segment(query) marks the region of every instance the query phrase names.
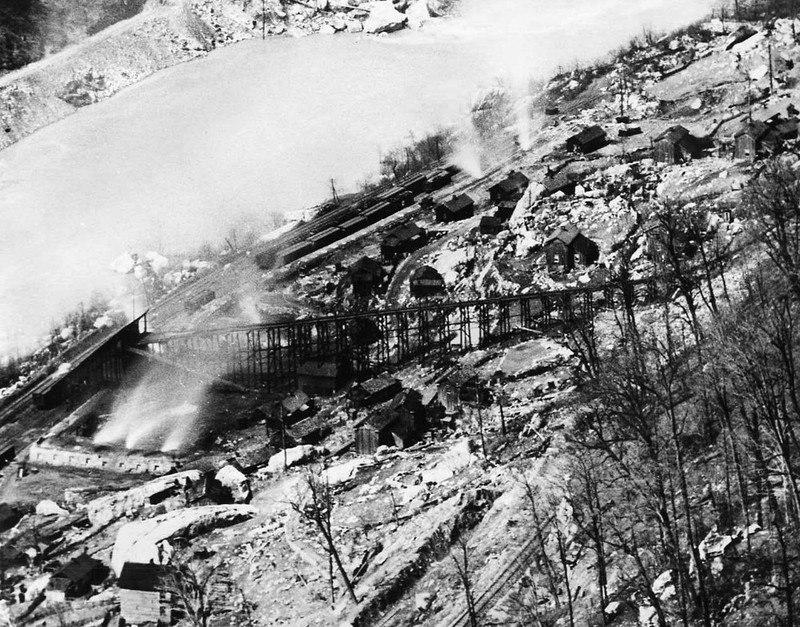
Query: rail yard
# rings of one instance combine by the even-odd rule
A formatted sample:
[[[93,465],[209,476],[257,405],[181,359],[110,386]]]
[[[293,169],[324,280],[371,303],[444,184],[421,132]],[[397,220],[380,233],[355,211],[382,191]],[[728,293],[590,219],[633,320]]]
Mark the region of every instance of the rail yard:
[[[770,596],[773,608],[792,604],[766,588],[792,573],[778,568],[783,516],[790,517],[792,490],[777,462],[748,483],[773,519],[748,511],[746,464],[732,431],[739,414],[724,411],[743,392],[722,387],[728,377],[751,383],[755,361],[715,356],[726,345],[714,324],[744,325],[747,320],[723,315],[740,294],[763,299],[764,285],[745,277],[761,254],[747,234],[743,191],[770,158],[793,158],[797,137],[792,32],[794,22],[779,20],[771,25],[705,23],[684,33],[642,45],[605,70],[569,71],[551,81],[535,102],[538,130],[474,176],[452,157],[363,193],[325,203],[280,236],[231,255],[176,287],[139,317],[96,333],[65,355],[62,366],[3,401],[0,411],[0,617],[17,626],[98,625],[451,625],[675,625],[739,625],[737,613],[763,608],[756,595]],[[716,81],[735,55],[784,59],[773,68],[782,86],[743,104],[738,83]],[[773,344],[745,340],[731,343],[731,354]],[[754,138],[745,118],[763,119],[765,133]],[[705,583],[720,603],[701,606]],[[738,490],[741,508],[720,504]],[[693,415],[718,402],[720,415]],[[752,79],[763,90],[776,77]]]

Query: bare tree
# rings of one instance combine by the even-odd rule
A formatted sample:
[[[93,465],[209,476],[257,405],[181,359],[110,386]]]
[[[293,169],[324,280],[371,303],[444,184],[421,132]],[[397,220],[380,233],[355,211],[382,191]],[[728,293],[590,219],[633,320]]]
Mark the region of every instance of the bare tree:
[[[335,563],[341,577],[352,601],[357,604],[359,602],[348,574],[342,563],[334,538],[331,519],[334,501],[329,482],[321,478],[319,473],[309,468],[304,477],[303,485],[306,490],[306,499],[297,498],[289,503],[292,508],[301,518],[314,525],[322,539],[322,545],[329,557],[329,571],[332,588],[333,586],[333,563]]]
[[[450,556],[455,566],[460,583],[464,590],[467,604],[467,609],[470,622],[470,627],[478,627],[477,609],[476,608],[471,579],[472,575],[469,550],[466,539],[460,529],[454,529],[455,537],[455,548],[450,552]]]

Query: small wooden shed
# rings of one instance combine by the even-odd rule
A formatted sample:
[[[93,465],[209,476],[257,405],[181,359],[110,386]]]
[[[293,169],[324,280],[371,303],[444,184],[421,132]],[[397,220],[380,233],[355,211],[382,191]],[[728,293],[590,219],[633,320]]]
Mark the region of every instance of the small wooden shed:
[[[402,390],[401,382],[393,377],[386,375],[381,375],[355,385],[350,391],[348,396],[354,402],[356,406],[365,407],[388,401],[393,398],[396,394]]]
[[[512,201],[501,201],[497,206],[494,216],[499,220],[504,223],[509,221],[513,214],[516,208],[518,202]]]
[[[67,598],[81,597],[89,593],[94,585],[100,584],[106,577],[108,570],[101,561],[95,559],[84,553],[70,561],[53,574],[48,585],[47,595],[49,600],[56,601],[63,601]]]
[[[491,402],[491,393],[484,383],[480,379],[475,371],[470,368],[451,370],[438,380],[437,387],[437,394],[439,402],[444,408],[446,414],[453,414],[459,412],[463,404],[486,406]]]
[[[445,294],[445,283],[441,274],[431,266],[424,265],[415,269],[412,273],[409,280],[410,286],[410,292],[413,297],[423,298]]]
[[[396,395],[388,405],[380,413],[364,418],[355,425],[355,446],[357,453],[366,455],[374,454],[380,445],[393,446],[402,449],[414,443],[419,437],[420,432],[425,428],[424,411],[420,394],[413,390],[405,389]]]
[[[372,294],[381,292],[385,282],[386,276],[386,272],[379,262],[364,255],[352,265],[349,273],[349,277],[351,284],[353,293],[360,296],[368,296]]]
[[[384,239],[381,244],[381,254],[384,260],[388,262],[394,262],[402,255],[410,253],[424,245],[427,239],[426,231],[413,222],[401,225],[391,230]]]
[[[457,221],[469,218],[474,215],[475,204],[473,199],[468,194],[459,194],[454,196],[448,201],[435,206],[436,221],[441,222],[450,222]]]
[[[479,231],[481,235],[495,236],[503,230],[503,224],[500,219],[494,216],[483,216],[480,221],[479,226]]]
[[[596,243],[584,235],[577,227],[571,225],[562,227],[551,236],[544,244],[544,250],[546,255],[548,270],[552,273],[563,273],[571,271],[577,266],[587,266],[596,262],[599,257],[599,248]]]
[[[598,125],[592,125],[569,137],[566,142],[566,146],[567,150],[587,154],[597,150],[605,146],[608,142],[606,134],[603,128]]]
[[[118,582],[120,606],[120,616],[129,624],[153,623],[159,626],[171,625],[172,611],[171,594],[165,590],[164,579],[168,576],[169,570],[164,566],[150,563],[146,564],[127,562],[123,565]]]
[[[489,188],[490,201],[493,205],[505,201],[517,201],[521,198],[528,186],[529,180],[527,176],[520,172],[512,169],[504,179]]]
[[[653,141],[653,157],[655,161],[670,164],[682,163],[691,159],[696,158],[701,155],[701,141],[687,129],[679,124],[669,128],[659,135]]]
[[[570,195],[574,193],[577,184],[574,178],[567,172],[563,170],[557,173],[547,175],[542,181],[542,185],[544,189],[544,195],[549,196],[554,194],[560,192],[566,195]]]

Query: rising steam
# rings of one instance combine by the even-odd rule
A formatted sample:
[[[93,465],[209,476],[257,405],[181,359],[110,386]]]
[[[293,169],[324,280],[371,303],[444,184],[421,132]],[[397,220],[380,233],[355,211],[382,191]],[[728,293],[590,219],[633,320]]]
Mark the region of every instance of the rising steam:
[[[94,439],[95,444],[106,445],[119,445],[129,449],[169,452],[184,450],[194,443],[201,426],[199,414],[207,387],[196,379],[170,368],[154,366],[147,370],[132,389],[119,395],[110,419],[97,433]]]

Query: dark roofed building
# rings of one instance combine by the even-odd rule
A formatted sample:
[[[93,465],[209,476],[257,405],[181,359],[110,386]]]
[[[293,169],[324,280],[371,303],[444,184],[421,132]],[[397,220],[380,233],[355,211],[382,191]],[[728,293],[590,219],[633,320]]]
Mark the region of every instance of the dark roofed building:
[[[495,236],[503,230],[503,224],[496,216],[483,216],[480,221],[479,226],[479,232],[483,235]]]
[[[401,449],[407,447],[418,439],[420,433],[425,427],[423,407],[420,394],[414,390],[405,389],[398,393],[392,400],[379,414],[366,417],[355,425],[355,443],[356,451],[360,454],[374,454],[380,445],[395,446]]]
[[[734,136],[734,157],[738,159],[744,159],[752,161],[761,156],[774,154],[780,151],[786,141],[796,139],[798,135],[798,123],[796,119],[783,120],[779,118],[773,118],[770,123],[755,120],[745,123]]]
[[[566,195],[570,195],[574,193],[576,186],[576,182],[569,172],[563,170],[555,174],[551,174],[545,177],[542,181],[542,185],[544,188],[544,194],[548,196],[560,192]]]
[[[689,130],[679,124],[669,128],[654,139],[653,144],[653,157],[655,161],[671,164],[681,163],[701,155],[701,143],[699,139],[691,134]]]
[[[129,624],[153,623],[160,626],[165,625],[170,625],[172,616],[171,595],[165,591],[164,579],[169,575],[169,569],[161,565],[126,562],[123,566],[118,582],[120,606],[120,616]]]
[[[322,413],[302,420],[286,429],[287,444],[291,445],[312,444],[318,444],[331,430],[330,417],[328,413]]]
[[[73,598],[83,596],[90,592],[92,586],[102,583],[109,570],[98,560],[92,558],[87,554],[82,554],[69,562],[53,574],[48,585],[47,595],[51,601],[62,601],[66,598]]]
[[[503,180],[489,188],[490,202],[493,204],[497,204],[503,201],[517,201],[521,198],[528,186],[529,180],[527,176],[520,172],[512,169]]]
[[[466,194],[455,195],[447,202],[438,204],[435,208],[436,220],[439,222],[451,222],[466,219],[474,215],[475,204],[473,199]]]
[[[503,201],[498,204],[494,215],[497,219],[504,223],[508,221],[512,216],[517,206],[517,202],[513,201]]]
[[[593,125],[575,134],[567,139],[566,144],[567,150],[580,152],[584,154],[587,154],[603,147],[608,143],[605,131],[598,125]]]
[[[411,295],[415,297],[427,297],[445,294],[445,283],[443,278],[440,273],[430,266],[425,265],[417,268],[413,271],[409,279]]]
[[[344,368],[332,360],[320,362],[316,360],[301,363],[297,369],[297,379],[298,387],[304,392],[310,395],[330,395],[343,386],[347,378],[347,374]]]
[[[380,292],[384,284],[386,276],[386,272],[379,262],[368,257],[363,256],[352,265],[350,271],[349,276],[352,287],[353,293],[360,296],[366,296]]]
[[[558,273],[571,271],[577,266],[587,266],[596,262],[599,257],[599,249],[596,243],[587,237],[575,226],[568,226],[559,228],[545,243],[544,247],[549,271]]]
[[[369,406],[387,401],[403,389],[400,381],[387,375],[382,375],[370,379],[354,386],[349,393],[349,397],[356,405],[364,407]]]
[[[448,415],[460,411],[462,404],[479,405],[486,405],[491,402],[491,393],[472,368],[453,369],[438,380],[437,393],[438,399]]]
[[[381,244],[381,254],[384,260],[391,262],[395,260],[401,255],[413,252],[425,244],[427,238],[425,230],[420,227],[414,222],[400,225],[389,232]]]

